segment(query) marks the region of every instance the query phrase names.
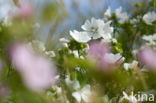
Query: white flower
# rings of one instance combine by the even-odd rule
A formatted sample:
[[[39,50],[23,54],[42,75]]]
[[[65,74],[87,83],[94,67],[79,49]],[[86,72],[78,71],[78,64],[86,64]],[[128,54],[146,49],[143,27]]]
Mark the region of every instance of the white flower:
[[[46,50],[45,45],[44,43],[38,40],[33,40],[33,41],[28,43],[28,47],[32,49],[36,49],[42,52],[44,52]]]
[[[58,40],[62,43],[63,47],[68,47],[69,40],[65,38],[61,38]]]
[[[74,32],[70,31],[70,35],[78,42],[86,43],[87,42],[91,40],[92,39],[97,39],[102,37],[103,38],[107,40],[112,38],[112,35],[111,35],[113,31],[113,27],[110,27],[111,22],[110,21],[105,23],[103,20],[92,18],[91,21],[87,20],[84,25],[81,26],[81,27],[84,31],[83,32],[79,32],[75,30],[73,31]]]
[[[141,38],[144,40],[148,42],[148,43],[145,44],[150,45],[156,45],[156,34],[152,34],[154,35],[145,35]]]
[[[96,39],[100,38],[101,37],[100,33],[101,34],[100,30],[101,31],[100,29],[102,29],[102,25],[104,24],[104,21],[99,19],[92,18],[91,21],[87,20],[84,25],[81,26],[82,29],[88,33],[91,38]]]
[[[104,18],[107,17],[105,18],[110,18],[112,16],[111,12],[111,8],[109,6],[108,8],[104,14]]]
[[[73,53],[76,58],[79,58],[79,54],[78,50],[74,50],[72,51]]]
[[[108,39],[112,38],[111,37],[111,33],[113,32],[113,28],[111,26],[110,28],[110,23],[112,22],[106,22],[106,24],[103,20],[92,18],[91,21],[87,20],[84,25],[81,26],[82,29],[87,32],[91,39],[97,39],[102,37]]]
[[[140,71],[145,72],[149,72],[149,68],[148,70],[146,66],[142,66],[144,67],[140,69],[142,70]]]
[[[15,6],[10,4],[2,4],[4,5],[0,5],[0,22],[2,20],[3,27],[4,26],[9,26],[13,23],[11,23],[12,16],[14,16],[18,10],[19,9]]]
[[[75,90],[78,90],[80,87],[79,81],[75,80],[72,81],[72,79],[71,81],[69,76],[67,76],[65,80],[65,84],[66,83],[68,87],[70,87]]]
[[[138,61],[135,60],[131,63],[124,63],[124,69],[127,70],[130,68],[131,69],[136,68],[138,64]]]
[[[79,32],[75,30],[73,31],[74,32],[70,31],[70,35],[78,42],[86,43],[87,42],[92,39],[91,38],[90,36],[89,36],[87,32]]]
[[[123,57],[118,53],[119,54],[106,53],[104,57],[105,61],[107,61],[107,63],[113,64],[119,61],[119,62],[123,62],[125,58]]]
[[[91,95],[90,85],[86,85],[85,87],[77,91],[72,93],[72,96],[80,103],[81,101],[88,102],[89,102],[89,98]]]
[[[120,100],[119,103],[123,103],[121,102],[126,99],[127,100],[131,103],[139,103],[136,101],[138,101],[136,97],[132,95],[128,95],[127,93],[123,92],[123,96],[124,95]]]
[[[46,51],[45,54],[50,57],[51,57],[51,58],[56,56],[55,52],[53,51]]]
[[[151,25],[152,25],[152,22],[156,21],[156,13],[153,11],[151,12],[146,13],[143,17],[143,21],[144,20],[146,24]]]
[[[103,21],[103,25],[102,23],[101,26],[103,28],[99,29],[102,30],[100,32],[103,39],[108,40],[112,39],[112,34],[114,30],[113,27],[110,27],[111,22],[110,21],[105,23]]]
[[[129,18],[127,13],[125,12],[122,13],[122,7],[120,7],[116,9],[115,12],[116,17],[119,19],[119,23],[121,23],[121,24],[127,21],[128,21]]]
[[[50,57],[51,58],[56,56],[55,52],[53,51],[46,51],[46,48],[44,43],[38,40],[32,40],[32,42],[30,42],[27,44],[28,48],[35,50],[36,50],[42,53],[46,56]]]

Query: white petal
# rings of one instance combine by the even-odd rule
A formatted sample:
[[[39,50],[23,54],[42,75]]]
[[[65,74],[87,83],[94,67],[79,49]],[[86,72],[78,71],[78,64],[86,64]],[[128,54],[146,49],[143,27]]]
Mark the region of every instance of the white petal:
[[[79,92],[75,92],[71,94],[73,95],[72,96],[79,102],[81,102],[81,94]]]
[[[83,100],[86,102],[90,101],[89,100],[89,98],[91,95],[90,85],[86,85],[81,91],[81,95]]]
[[[70,31],[70,35],[78,42],[86,43],[87,42],[92,39],[88,36],[88,33],[84,32],[79,32],[75,30],[73,31],[74,32]]]

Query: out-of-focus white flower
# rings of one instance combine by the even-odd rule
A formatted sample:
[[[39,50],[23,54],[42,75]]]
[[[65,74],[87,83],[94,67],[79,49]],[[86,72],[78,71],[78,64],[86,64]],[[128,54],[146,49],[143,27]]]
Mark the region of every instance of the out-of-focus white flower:
[[[45,53],[48,57],[52,57],[51,58],[56,56],[55,52],[53,51],[45,51]]]
[[[91,38],[88,34],[87,32],[79,32],[75,30],[73,31],[74,32],[70,31],[70,35],[78,42],[86,43],[87,42],[91,40]]]
[[[145,35],[141,38],[144,40],[148,42],[148,43],[145,44],[148,45],[156,45],[156,34],[152,34],[154,35]]]
[[[119,23],[121,23],[121,24],[127,21],[128,21],[129,18],[127,13],[126,12],[122,12],[122,7],[120,7],[116,9],[115,12],[116,17],[119,19]]]
[[[73,53],[76,58],[79,58],[79,54],[78,50],[74,50]]]
[[[136,68],[138,64],[138,61],[135,60],[131,63],[124,63],[124,68],[125,70],[132,69]]]
[[[5,26],[9,26],[13,23],[11,21],[12,17],[16,15],[18,11],[18,9],[15,5],[9,4],[2,4],[4,5],[0,5],[0,21],[2,21],[2,24]]]
[[[135,18],[134,18],[130,20],[131,25],[132,24],[135,24],[139,21]]]
[[[28,43],[28,47],[32,49],[36,49],[42,52],[44,52],[46,50],[45,45],[44,43],[38,40],[31,40],[33,41]]]
[[[146,24],[151,25],[152,25],[153,22],[156,21],[156,13],[153,11],[151,12],[146,13],[143,17],[143,21],[144,20]]]
[[[2,25],[6,27],[11,26],[12,25],[11,18],[7,17],[6,16],[3,20]]]
[[[33,28],[35,29],[39,29],[41,27],[40,23],[37,22],[33,24]]]
[[[119,54],[106,53],[104,57],[104,58],[106,62],[111,64],[115,64],[119,62],[121,62],[121,63],[126,59],[123,57],[118,53]]]
[[[133,51],[132,49],[132,54],[134,58],[136,58],[138,53],[138,49],[134,49]]]
[[[86,85],[85,87],[77,91],[72,93],[72,96],[76,99],[78,103],[81,103],[83,101],[87,103],[88,103],[91,96],[91,92],[90,85]]]
[[[53,51],[46,51],[46,48],[44,43],[38,40],[33,40],[33,41],[28,43],[27,45],[30,49],[34,49],[38,51],[51,58],[56,56],[55,52]]]
[[[104,18],[110,18],[112,16],[111,12],[111,8],[109,6],[108,8],[104,14]]]
[[[132,95],[129,95],[123,91],[123,96],[120,100],[119,103],[123,103],[121,102],[126,99],[127,100],[131,103],[138,103],[138,101],[136,97]]]
[[[145,66],[144,65],[142,69],[141,67],[141,71],[144,72],[149,72],[149,69]]]
[[[58,40],[62,43],[63,47],[68,47],[69,40],[65,38],[61,38]]]
[[[52,84],[54,84],[56,82],[55,77],[56,72],[55,67],[52,62],[44,57],[37,55],[34,51],[27,47],[27,45],[23,44],[17,44],[13,45],[10,52],[11,58],[12,63],[15,68],[20,74],[26,86],[32,90],[37,91],[41,91],[45,89],[50,88]]]
[[[66,83],[68,87],[70,87],[75,90],[78,90],[80,87],[79,81],[75,80],[72,81],[72,79],[71,81],[69,76],[67,76],[65,80],[65,84]]]

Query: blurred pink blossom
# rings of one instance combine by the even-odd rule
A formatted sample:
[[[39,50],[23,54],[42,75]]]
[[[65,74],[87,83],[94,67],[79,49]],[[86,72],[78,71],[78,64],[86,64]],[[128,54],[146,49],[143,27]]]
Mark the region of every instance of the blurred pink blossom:
[[[149,47],[144,47],[140,50],[139,55],[139,60],[145,65],[151,69],[151,70],[156,71],[156,61],[155,63],[156,59],[156,51]]]
[[[42,90],[50,88],[52,84],[54,84],[56,81],[55,77],[56,71],[55,67],[51,61],[46,58],[41,56],[37,54],[32,50],[29,48],[24,44],[16,44],[11,47],[10,54],[13,65],[15,68],[20,74],[26,86],[32,90],[37,91],[42,91]]]
[[[92,59],[92,60],[96,62],[101,69],[101,70],[105,72],[105,71],[108,72],[113,71],[120,66],[120,65],[124,60],[124,58],[119,54],[115,54],[111,53],[111,51],[109,45],[98,41],[94,41],[89,44],[88,57]]]
[[[6,97],[9,93],[10,92],[8,87],[6,86],[0,86],[0,99]]]
[[[21,17],[26,18],[31,16],[32,15],[33,9],[31,5],[27,3],[21,3],[20,6],[20,11],[19,12]]]

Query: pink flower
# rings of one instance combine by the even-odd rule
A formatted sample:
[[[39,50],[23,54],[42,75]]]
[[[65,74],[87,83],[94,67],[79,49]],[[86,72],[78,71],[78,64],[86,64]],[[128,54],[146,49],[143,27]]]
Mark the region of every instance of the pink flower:
[[[94,41],[92,42],[91,42],[89,46],[88,57],[92,59],[92,60],[96,62],[101,69],[102,71],[107,72],[113,71],[117,68],[118,68],[120,64],[124,61],[124,58],[119,54],[115,54],[111,53],[110,49],[108,44],[105,44],[98,41]]]
[[[90,41],[89,47],[88,54],[91,58],[92,56],[98,58],[99,59],[105,55],[106,53],[110,53],[110,49],[108,45],[109,44],[105,44],[101,42],[97,41],[92,41],[91,43]]]
[[[24,44],[16,44],[11,47],[11,51],[10,51],[12,63],[15,68],[20,74],[26,86],[32,90],[37,91],[41,91],[45,89],[50,88],[52,84],[54,84],[56,80],[55,81],[56,72],[55,68],[52,62],[46,58],[41,56],[37,54],[32,50],[29,48]]]
[[[20,6],[20,11],[19,12],[21,17],[26,18],[31,16],[32,14],[32,10],[33,12],[32,7],[30,4],[25,3],[21,3]]]
[[[156,59],[156,51],[149,47],[144,47],[140,50],[139,55],[139,60],[145,65],[151,69],[151,70],[156,71],[156,61],[155,63]]]
[[[9,93],[9,88],[8,87],[3,85],[4,86],[0,86],[0,99],[6,97]]]

